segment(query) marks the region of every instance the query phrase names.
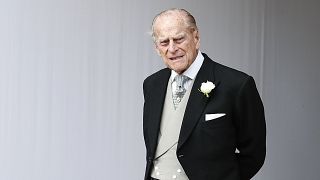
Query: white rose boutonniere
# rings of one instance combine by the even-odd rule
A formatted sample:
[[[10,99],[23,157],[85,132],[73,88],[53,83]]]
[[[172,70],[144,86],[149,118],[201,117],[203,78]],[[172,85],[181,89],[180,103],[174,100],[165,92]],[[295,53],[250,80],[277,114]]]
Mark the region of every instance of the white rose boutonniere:
[[[208,81],[206,82],[204,82],[202,83],[199,91],[203,93],[207,98],[209,97],[209,93],[215,88],[215,84],[211,83],[213,82]]]

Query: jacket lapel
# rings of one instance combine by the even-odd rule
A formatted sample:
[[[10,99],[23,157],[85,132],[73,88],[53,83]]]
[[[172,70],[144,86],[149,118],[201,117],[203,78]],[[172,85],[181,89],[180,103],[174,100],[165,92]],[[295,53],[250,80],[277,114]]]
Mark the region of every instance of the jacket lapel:
[[[214,62],[210,59],[204,54],[205,59],[197,75],[192,88],[185,112],[183,121],[180,132],[178,144],[178,149],[183,145],[188,138],[192,131],[195,126],[199,120],[207,103],[211,97],[211,96],[208,98],[202,93],[199,90],[203,82],[210,81],[216,84],[219,82],[215,82],[214,75]]]
[[[152,88],[152,93],[150,96],[152,95],[152,102],[150,102],[150,106],[152,106],[148,109],[152,110],[149,115],[151,121],[149,123],[149,129],[150,145],[151,151],[154,155],[155,153],[158,142],[158,138],[160,127],[160,123],[162,114],[163,106],[166,94],[167,86],[169,78],[170,78],[171,72],[169,69],[165,69],[164,73],[159,75],[158,81]]]

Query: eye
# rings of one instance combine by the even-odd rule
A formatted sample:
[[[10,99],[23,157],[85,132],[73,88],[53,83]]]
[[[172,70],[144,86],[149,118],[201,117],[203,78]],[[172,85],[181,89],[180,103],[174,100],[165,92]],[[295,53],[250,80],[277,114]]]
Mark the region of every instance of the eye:
[[[162,40],[164,41],[160,41],[159,44],[162,46],[167,46],[169,44],[169,40]]]
[[[180,38],[176,38],[174,41],[179,44],[181,43],[186,39],[183,37],[178,37]]]

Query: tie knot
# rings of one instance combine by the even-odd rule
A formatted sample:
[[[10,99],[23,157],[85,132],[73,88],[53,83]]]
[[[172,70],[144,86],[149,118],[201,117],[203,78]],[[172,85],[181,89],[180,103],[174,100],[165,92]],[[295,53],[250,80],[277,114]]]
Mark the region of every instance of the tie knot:
[[[183,97],[186,92],[186,88],[184,87],[186,83],[190,78],[184,75],[177,75],[174,79],[174,80],[176,84],[176,89],[174,93],[173,94],[173,102],[175,110],[177,108],[179,103],[180,103]]]
[[[187,76],[183,75],[177,75],[174,79],[176,82],[177,87],[180,89],[181,88],[185,88],[183,87],[186,82],[187,82],[189,78]]]

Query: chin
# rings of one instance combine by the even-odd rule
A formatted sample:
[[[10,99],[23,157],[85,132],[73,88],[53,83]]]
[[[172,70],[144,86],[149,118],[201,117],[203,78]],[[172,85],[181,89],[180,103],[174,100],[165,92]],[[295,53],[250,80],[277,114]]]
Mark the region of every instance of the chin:
[[[182,68],[174,68],[171,70],[173,70],[178,73],[179,73],[179,74],[184,72],[186,70]]]

